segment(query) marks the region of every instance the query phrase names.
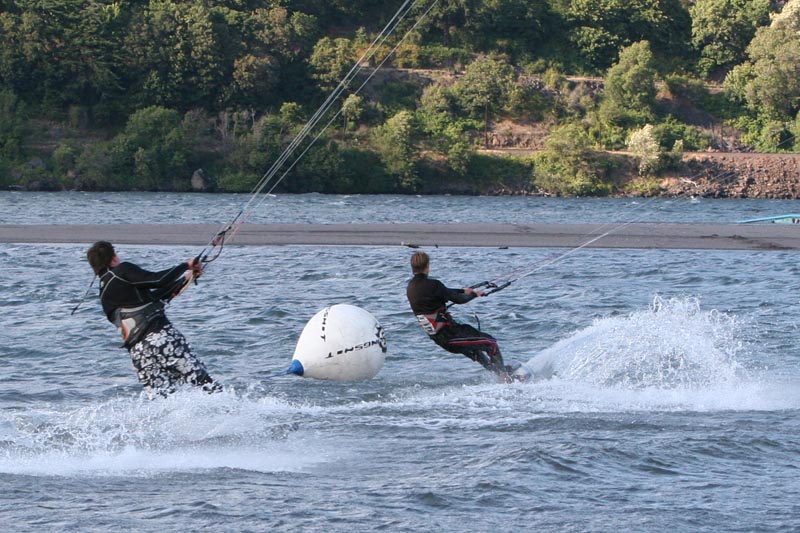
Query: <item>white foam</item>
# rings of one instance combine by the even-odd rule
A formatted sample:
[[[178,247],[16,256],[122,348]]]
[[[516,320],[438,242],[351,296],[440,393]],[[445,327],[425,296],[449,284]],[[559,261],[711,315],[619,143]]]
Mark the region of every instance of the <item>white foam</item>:
[[[298,454],[290,447],[284,445],[259,448],[185,448],[168,451],[145,450],[130,446],[116,452],[101,450],[85,454],[51,451],[40,454],[0,457],[0,472],[16,474],[46,476],[147,476],[179,471],[194,471],[227,468],[261,472],[298,472],[323,461],[324,454]]]
[[[625,315],[602,318],[537,354],[526,363],[534,372],[535,382],[523,384],[496,385],[487,377],[485,383],[427,391],[408,391],[409,396],[395,399],[398,410],[422,408],[440,418],[440,422],[465,428],[505,420],[519,420],[553,413],[659,411],[685,412],[742,411],[770,411],[800,408],[800,388],[789,378],[768,373],[753,353],[754,345],[745,340],[748,325],[735,316],[714,310],[703,310],[697,298],[663,299],[657,296],[649,308]],[[451,414],[454,404],[462,410]],[[463,409],[468,409],[471,415],[464,415]]]
[[[35,475],[149,475],[172,471],[230,468],[264,472],[299,471],[319,463],[333,460],[330,446],[323,445],[321,440],[309,440],[296,434],[299,427],[294,421],[298,408],[287,402],[268,397],[260,398],[241,397],[229,392],[212,395],[194,390],[180,392],[165,399],[151,401],[142,397],[117,399],[77,408],[60,407],[56,409],[47,406],[2,420],[3,434],[6,444],[0,452],[0,472]]]
[[[797,408],[800,403],[796,386],[777,377],[758,373],[741,362],[747,358],[749,346],[743,339],[744,324],[737,317],[713,310],[702,310],[698,299],[690,298],[664,300],[657,296],[649,309],[622,316],[603,318],[537,354],[526,363],[540,380],[535,385],[538,394],[552,409],[581,410],[769,410]]]

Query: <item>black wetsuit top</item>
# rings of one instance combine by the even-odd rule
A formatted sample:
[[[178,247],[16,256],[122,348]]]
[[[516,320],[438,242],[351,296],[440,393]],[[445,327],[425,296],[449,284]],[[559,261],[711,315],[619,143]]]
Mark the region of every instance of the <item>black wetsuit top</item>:
[[[167,295],[188,268],[185,262],[171,268],[157,272],[150,272],[128,262],[123,262],[113,268],[100,273],[100,293],[103,309],[109,321],[115,323],[115,311],[119,308],[130,308],[157,301]],[[147,332],[158,330],[170,322],[162,315],[148,325]]]
[[[416,274],[409,282],[407,288],[407,296],[413,312],[417,315],[445,311],[447,302],[453,302],[457,304],[467,303],[476,297],[476,293],[465,293],[463,289],[451,289],[446,287],[441,281],[430,278],[425,274]]]

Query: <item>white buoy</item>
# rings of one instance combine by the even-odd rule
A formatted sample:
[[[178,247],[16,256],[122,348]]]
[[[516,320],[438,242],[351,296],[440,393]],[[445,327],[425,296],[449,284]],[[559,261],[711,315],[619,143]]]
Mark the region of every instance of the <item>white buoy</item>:
[[[387,346],[383,329],[375,317],[367,311],[357,306],[346,304],[337,304],[321,310],[311,318],[304,328],[298,340],[291,365],[286,373],[295,374],[310,378],[339,381],[354,381],[370,379],[378,373],[383,366]]]

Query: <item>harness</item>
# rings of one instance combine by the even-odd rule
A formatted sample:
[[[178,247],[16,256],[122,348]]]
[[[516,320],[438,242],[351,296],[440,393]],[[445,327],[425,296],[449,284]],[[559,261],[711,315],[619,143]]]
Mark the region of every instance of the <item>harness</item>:
[[[454,323],[451,314],[443,309],[430,313],[423,313],[415,315],[420,325],[429,336],[433,336],[435,335],[444,328],[453,324]]]
[[[160,301],[156,301],[132,308],[117,308],[114,312],[114,322],[118,329],[123,339],[123,347],[129,348],[139,342],[149,330],[149,326],[157,319],[166,317],[164,310],[164,304]]]
[[[184,279],[179,279],[176,283],[163,290],[156,296],[162,298],[133,307],[119,307],[114,310],[113,321],[123,340],[123,347],[129,349],[144,338],[154,321],[159,320],[167,321],[164,309],[164,301],[169,301],[175,294],[169,296]],[[107,270],[100,278],[100,299],[113,279],[117,279],[123,283],[130,284],[127,280],[117,275],[112,270]]]

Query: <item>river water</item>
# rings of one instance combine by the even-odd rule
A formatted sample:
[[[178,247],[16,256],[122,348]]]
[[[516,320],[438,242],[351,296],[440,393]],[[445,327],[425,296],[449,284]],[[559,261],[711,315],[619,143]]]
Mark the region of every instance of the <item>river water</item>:
[[[583,249],[492,296],[453,309],[458,319],[475,323],[498,338],[506,358],[526,362],[537,371],[533,383],[500,386],[474,363],[436,347],[413,320],[404,295],[410,249],[402,247],[227,247],[198,285],[173,302],[167,312],[226,390],[211,396],[191,389],[157,401],[142,396],[128,356],[93,298],[69,315],[92,278],[84,259],[86,245],[0,244],[0,527],[6,531],[447,531],[797,531],[800,527],[800,368],[797,346],[800,266],[796,252]],[[724,222],[794,212],[794,202],[729,200],[654,200],[300,195],[269,197],[253,213],[252,222]],[[0,223],[226,222],[248,197],[232,195],[37,193],[0,193]],[[346,302],[368,309],[386,328],[389,350],[382,371],[370,381],[352,383],[269,376],[287,367],[302,327],[320,308]],[[432,274],[452,286],[470,285],[551,255],[554,249],[431,248]],[[185,260],[200,251],[186,246],[123,246],[120,255],[152,270]]]

